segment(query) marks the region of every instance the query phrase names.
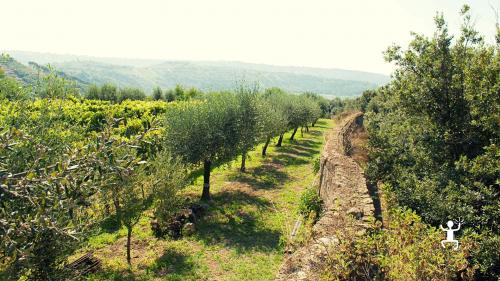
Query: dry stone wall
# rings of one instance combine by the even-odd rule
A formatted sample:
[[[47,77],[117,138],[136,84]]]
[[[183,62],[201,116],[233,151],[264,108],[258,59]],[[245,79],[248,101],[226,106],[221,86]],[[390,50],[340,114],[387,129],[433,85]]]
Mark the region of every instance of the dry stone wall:
[[[275,280],[319,280],[329,251],[338,243],[337,235],[339,231],[345,231],[350,230],[362,235],[367,227],[367,222],[374,214],[373,200],[370,196],[362,168],[348,155],[351,148],[350,138],[356,127],[362,125],[362,113],[356,112],[348,115],[337,123],[329,136],[321,156],[319,187],[319,193],[324,203],[325,211],[319,221],[315,224],[310,242],[287,257]]]

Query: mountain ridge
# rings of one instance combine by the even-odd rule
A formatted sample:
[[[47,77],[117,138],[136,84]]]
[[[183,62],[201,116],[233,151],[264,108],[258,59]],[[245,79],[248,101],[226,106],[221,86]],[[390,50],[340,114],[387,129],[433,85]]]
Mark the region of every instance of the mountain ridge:
[[[390,77],[380,74],[362,71],[294,66],[281,66],[233,61],[207,61],[171,60],[104,58],[85,56],[16,51],[9,51],[10,55],[23,63],[35,62],[39,64],[50,64],[60,70],[89,84],[101,84],[110,82],[122,87],[133,86],[149,91],[156,86],[170,88],[178,84],[189,87],[195,87],[205,91],[215,91],[232,89],[241,81],[260,84],[264,88],[277,86],[291,92],[304,92],[309,91],[328,96],[351,97],[358,96],[365,90],[375,88],[388,82]]]

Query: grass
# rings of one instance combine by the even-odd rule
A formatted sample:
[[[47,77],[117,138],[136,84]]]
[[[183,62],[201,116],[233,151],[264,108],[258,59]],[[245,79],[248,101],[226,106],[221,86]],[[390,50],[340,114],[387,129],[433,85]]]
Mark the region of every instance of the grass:
[[[266,157],[261,156],[261,145],[249,154],[246,173],[239,173],[239,159],[212,171],[211,186],[212,198],[207,215],[197,222],[195,235],[177,240],[156,239],[150,229],[149,216],[145,215],[134,229],[132,240],[132,267],[127,266],[125,255],[126,232],[123,228],[113,230],[111,226],[101,233],[90,238],[87,244],[75,257],[91,250],[103,263],[103,270],[88,280],[270,280],[274,278],[283,260],[283,251],[294,223],[298,216],[298,203],[302,191],[313,183],[316,176],[313,171],[313,161],[319,154],[324,143],[324,133],[333,125],[331,120],[322,119],[302,137],[299,131],[294,142],[288,140],[290,133],[286,134],[282,148],[270,146]],[[183,191],[185,196],[196,199],[200,196],[203,180],[201,176]]]

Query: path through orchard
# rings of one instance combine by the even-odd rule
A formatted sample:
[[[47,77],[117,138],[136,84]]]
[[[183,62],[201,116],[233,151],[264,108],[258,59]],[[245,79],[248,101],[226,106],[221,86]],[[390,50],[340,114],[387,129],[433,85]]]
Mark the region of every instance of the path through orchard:
[[[196,223],[196,231],[193,235],[176,240],[155,238],[150,229],[150,211],[146,213],[134,230],[132,241],[132,268],[128,267],[125,257],[126,230],[122,229],[116,231],[102,232],[90,238],[88,244],[77,253],[75,257],[87,251],[93,251],[95,256],[102,260],[102,271],[89,279],[94,280],[272,280],[276,275],[284,259],[284,248],[298,215],[298,205],[302,191],[312,185],[317,175],[313,171],[313,161],[319,156],[325,141],[325,135],[332,128],[334,121],[321,118],[315,127],[309,127],[309,132],[297,133],[295,141],[288,141],[291,132],[285,135],[285,140],[282,147],[270,146],[267,157],[261,157],[261,145],[249,154],[246,173],[239,172],[239,158],[229,165],[216,168],[212,174],[212,201],[206,215]],[[199,197],[203,180],[201,176],[182,192],[186,197],[196,201]],[[303,227],[296,238],[299,242],[304,236]]]

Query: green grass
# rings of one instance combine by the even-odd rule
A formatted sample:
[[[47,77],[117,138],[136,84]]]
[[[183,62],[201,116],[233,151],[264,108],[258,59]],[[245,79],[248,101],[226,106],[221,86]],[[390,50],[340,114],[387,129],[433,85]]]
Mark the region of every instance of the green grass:
[[[332,125],[332,120],[319,120],[316,126],[302,136],[298,131],[295,141],[288,141],[290,133],[286,134],[282,148],[270,146],[266,157],[261,156],[261,145],[249,154],[246,173],[239,173],[240,158],[212,171],[211,185],[212,199],[207,214],[196,223],[197,230],[194,235],[177,240],[159,240],[153,237],[149,224],[149,217],[145,215],[134,229],[132,240],[132,267],[127,266],[125,255],[125,229],[104,232],[90,238],[86,247],[80,250],[79,254],[90,250],[103,261],[103,270],[88,280],[270,280],[274,278],[283,260],[283,251],[294,223],[298,216],[298,205],[302,191],[312,184],[316,176],[313,171],[313,162],[320,152],[324,142],[324,134]],[[199,198],[203,180],[201,176],[183,191],[185,196],[195,199]]]

